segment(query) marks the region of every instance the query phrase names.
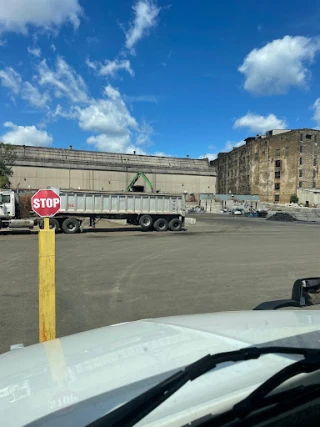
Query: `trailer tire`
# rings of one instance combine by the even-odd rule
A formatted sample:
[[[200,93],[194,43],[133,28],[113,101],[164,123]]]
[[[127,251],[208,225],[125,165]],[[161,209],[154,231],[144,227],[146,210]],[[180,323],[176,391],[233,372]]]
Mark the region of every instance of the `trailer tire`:
[[[164,232],[168,230],[169,226],[167,220],[163,218],[158,218],[154,223],[154,229],[159,232]]]
[[[142,215],[139,220],[139,225],[144,229],[150,229],[152,227],[153,221],[152,217],[149,215]]]
[[[54,230],[56,234],[60,229],[60,226],[59,221],[53,218],[50,218],[49,221],[49,226],[50,230]],[[39,228],[42,229],[44,228],[44,220],[42,219],[39,223]]]
[[[67,234],[74,234],[78,232],[80,228],[80,224],[78,220],[74,218],[66,218],[62,224],[62,231]]]
[[[182,229],[182,222],[177,218],[172,219],[169,223],[169,229],[172,231],[181,231]]]

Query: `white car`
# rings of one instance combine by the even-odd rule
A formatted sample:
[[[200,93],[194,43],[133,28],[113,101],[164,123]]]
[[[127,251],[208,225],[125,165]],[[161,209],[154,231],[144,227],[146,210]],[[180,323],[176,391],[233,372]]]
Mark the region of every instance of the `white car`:
[[[227,418],[239,423],[246,417],[257,416],[256,409],[266,406],[265,412],[278,406],[263,396],[277,388],[277,392],[293,387],[294,391],[276,398],[279,406],[296,401],[292,409],[298,412],[300,403],[311,390],[315,397],[319,395],[320,341],[320,312],[316,310],[299,310],[270,311],[260,310],[193,315],[143,320],[106,327],[11,351],[0,355],[0,417],[2,426],[86,426],[91,424],[95,426],[183,426],[199,419],[197,425],[227,425],[219,415],[227,411]],[[242,405],[236,405],[281,369],[291,370],[264,386]],[[314,373],[298,375],[308,369]],[[267,420],[269,413],[263,413]],[[308,411],[309,421],[312,412]]]

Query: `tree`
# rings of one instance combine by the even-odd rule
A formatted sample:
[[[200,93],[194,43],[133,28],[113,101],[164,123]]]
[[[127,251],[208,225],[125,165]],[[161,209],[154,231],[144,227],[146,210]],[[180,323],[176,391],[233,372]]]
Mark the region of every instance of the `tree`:
[[[290,203],[294,203],[294,204],[299,202],[299,199],[297,195],[291,195],[290,199]]]
[[[0,142],[0,188],[10,188],[11,182],[10,183],[10,178],[13,174],[12,167],[14,164],[16,159],[16,155],[14,147],[10,144],[7,144]]]

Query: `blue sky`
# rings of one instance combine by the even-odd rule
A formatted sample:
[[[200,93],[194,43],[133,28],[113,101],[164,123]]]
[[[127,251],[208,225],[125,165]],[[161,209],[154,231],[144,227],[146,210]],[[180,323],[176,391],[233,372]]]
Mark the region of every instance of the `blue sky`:
[[[214,158],[217,153],[242,143],[244,138],[274,128],[320,127],[320,5],[314,0],[292,2],[288,0],[282,1],[230,0],[220,1],[200,0],[196,2],[184,0],[13,0],[0,0],[0,140],[17,144],[82,149],[118,152],[133,152],[166,155]]]

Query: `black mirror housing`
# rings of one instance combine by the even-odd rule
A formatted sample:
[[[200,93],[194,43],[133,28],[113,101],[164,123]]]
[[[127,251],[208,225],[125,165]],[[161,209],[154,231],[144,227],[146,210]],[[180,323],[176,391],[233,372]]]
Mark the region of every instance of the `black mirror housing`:
[[[313,277],[311,278],[297,279],[294,283],[292,291],[291,299],[268,301],[260,304],[253,310],[274,310],[286,307],[302,307],[320,304],[320,277]]]

